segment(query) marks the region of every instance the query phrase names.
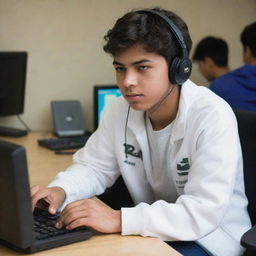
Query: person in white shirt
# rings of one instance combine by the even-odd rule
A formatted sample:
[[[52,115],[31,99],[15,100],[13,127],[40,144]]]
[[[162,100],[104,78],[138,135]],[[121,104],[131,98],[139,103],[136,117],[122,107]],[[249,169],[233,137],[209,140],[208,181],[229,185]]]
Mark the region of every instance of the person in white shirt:
[[[229,105],[207,88],[197,86],[188,79],[191,72],[191,63],[188,57],[192,44],[187,26],[181,18],[172,12],[158,8],[130,11],[119,19],[105,37],[104,51],[112,55],[117,80],[122,96],[107,107],[100,121],[99,127],[83,148],[74,155],[74,164],[65,171],[58,174],[48,187],[35,186],[31,189],[33,206],[44,207],[46,202],[49,213],[61,212],[61,216],[56,226],[71,229],[85,225],[104,233],[120,233],[124,235],[136,235],[157,237],[167,242],[184,255],[197,256],[209,255],[224,256],[240,256],[244,250],[239,243],[240,237],[251,225],[247,211],[247,201],[244,190],[241,148],[238,133],[236,119]],[[89,198],[102,194],[107,188],[112,186],[121,173],[135,205],[134,207],[124,207],[116,211]]]

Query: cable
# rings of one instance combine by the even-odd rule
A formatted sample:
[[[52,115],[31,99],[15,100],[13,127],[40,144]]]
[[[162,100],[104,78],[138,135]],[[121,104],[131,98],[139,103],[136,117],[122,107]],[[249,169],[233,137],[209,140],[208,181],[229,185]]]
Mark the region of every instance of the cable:
[[[172,87],[167,94],[168,95],[165,95],[158,103],[157,102],[155,106],[153,106],[153,110],[148,112],[150,113],[148,114],[151,114],[157,110],[163,102],[172,92],[175,87],[174,84]],[[126,158],[128,158],[127,149],[127,128],[129,116],[130,111],[130,107],[129,105],[126,118],[125,127],[125,145],[124,143],[125,149],[125,154]]]
[[[27,125],[21,118],[18,114],[17,116],[18,120],[22,123],[25,128],[26,128],[27,132],[30,132],[31,130]]]
[[[160,106],[164,101],[172,92],[175,87],[174,84],[172,87],[167,94],[167,95],[164,96],[159,102],[154,105],[156,106],[153,106],[153,110],[148,110],[149,114],[151,114],[155,112]]]
[[[127,130],[128,120],[130,111],[130,107],[129,105],[126,118],[125,127],[125,145],[124,143],[125,148],[125,152],[126,158],[128,158],[127,149],[126,144],[127,146]]]

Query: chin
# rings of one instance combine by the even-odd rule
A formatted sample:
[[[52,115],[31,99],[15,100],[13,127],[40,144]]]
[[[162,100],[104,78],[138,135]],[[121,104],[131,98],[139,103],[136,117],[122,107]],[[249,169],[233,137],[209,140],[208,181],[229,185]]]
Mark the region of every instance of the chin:
[[[130,107],[134,110],[139,111],[145,111],[149,109],[145,106],[145,105],[133,103],[129,103]]]

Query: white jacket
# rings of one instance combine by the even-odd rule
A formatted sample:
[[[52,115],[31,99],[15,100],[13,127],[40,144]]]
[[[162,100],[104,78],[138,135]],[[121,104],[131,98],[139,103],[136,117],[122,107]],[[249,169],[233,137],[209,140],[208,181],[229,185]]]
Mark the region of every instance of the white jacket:
[[[170,152],[165,152],[168,156],[168,168],[165,178],[169,180],[169,186],[158,186],[168,196],[169,187],[175,187],[175,193],[169,194],[169,201],[155,200],[152,185],[156,183],[151,174],[152,170],[149,147],[145,125],[144,112],[131,109],[127,127],[125,127],[128,105],[126,101],[121,97],[107,108],[101,120],[100,127],[91,137],[84,148],[77,152],[74,156],[74,164],[66,171],[59,174],[49,186],[61,186],[66,192],[67,198],[63,206],[72,201],[101,194],[107,187],[111,186],[119,175],[121,173],[136,206],[131,208],[122,208],[122,235],[138,234],[144,236],[158,237],[163,240],[168,241],[180,240],[185,241],[197,241],[214,255],[221,256],[237,256],[242,254],[243,250],[239,243],[241,235],[251,227],[247,209],[247,200],[244,193],[243,173],[241,152],[236,120],[232,111],[227,103],[206,88],[197,86],[190,81],[182,85],[178,114],[174,121],[170,142]],[[124,145],[126,139],[128,152],[126,156]],[[125,129],[127,133],[125,139]]]

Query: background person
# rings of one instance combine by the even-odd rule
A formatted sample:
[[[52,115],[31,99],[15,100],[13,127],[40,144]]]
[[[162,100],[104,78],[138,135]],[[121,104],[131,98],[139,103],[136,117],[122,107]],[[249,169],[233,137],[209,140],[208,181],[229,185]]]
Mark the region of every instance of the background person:
[[[209,36],[204,38],[198,43],[196,47],[192,58],[198,65],[200,73],[210,82],[214,81],[217,78],[225,74],[230,71],[228,64],[228,45],[225,40],[211,36]]]
[[[210,89],[229,103],[232,108],[237,109],[241,109],[253,111],[256,111],[256,22],[255,22],[245,27],[240,36],[241,42],[243,46],[243,58],[245,65],[235,70],[220,77],[211,83]]]

